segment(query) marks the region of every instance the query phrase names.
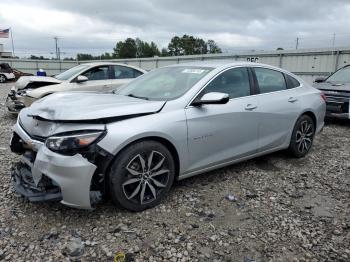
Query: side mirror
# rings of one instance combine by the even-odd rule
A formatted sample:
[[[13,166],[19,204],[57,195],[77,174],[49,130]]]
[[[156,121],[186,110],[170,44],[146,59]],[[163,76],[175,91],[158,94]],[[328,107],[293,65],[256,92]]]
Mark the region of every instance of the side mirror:
[[[204,95],[200,99],[196,100],[191,105],[198,106],[205,104],[226,104],[229,100],[229,95],[225,93],[215,92],[211,92]]]
[[[325,82],[326,78],[324,77],[319,77],[315,78],[314,82],[316,83],[320,83]]]
[[[89,80],[88,79],[86,76],[80,75],[76,78],[76,82],[79,83],[85,82]]]

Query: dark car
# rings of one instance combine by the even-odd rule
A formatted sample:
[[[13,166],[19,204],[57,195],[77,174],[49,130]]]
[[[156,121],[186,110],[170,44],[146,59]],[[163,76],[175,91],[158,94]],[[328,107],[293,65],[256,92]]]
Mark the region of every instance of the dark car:
[[[14,80],[15,78],[15,76],[13,72],[11,67],[10,67],[8,63],[0,63],[0,83],[5,83],[7,81]]]
[[[349,105],[350,97],[350,65],[348,65],[333,73],[333,74],[326,78],[316,78],[314,86],[320,90],[324,93],[327,99],[327,111],[326,113],[328,117],[346,119],[350,119],[350,109]]]

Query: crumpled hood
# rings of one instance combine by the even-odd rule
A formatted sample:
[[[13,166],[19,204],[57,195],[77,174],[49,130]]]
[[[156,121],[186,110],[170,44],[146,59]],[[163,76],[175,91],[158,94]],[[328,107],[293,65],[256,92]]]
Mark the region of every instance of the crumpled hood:
[[[74,92],[70,93],[60,92],[48,96],[33,103],[28,109],[24,109],[27,115],[46,120],[72,122],[100,120],[110,118],[135,116],[140,115],[155,113],[161,110],[165,103],[165,101],[150,101],[124,96],[113,94],[109,94],[86,92]]]
[[[52,83],[57,84],[61,83],[62,81],[52,77],[36,76],[22,76],[16,81],[15,86],[15,90],[17,90],[24,89],[29,83],[38,82],[52,84]]]
[[[322,83],[316,83],[312,86],[314,87],[321,90],[325,90],[341,92],[350,92],[350,83],[337,84],[335,83],[324,82]]]

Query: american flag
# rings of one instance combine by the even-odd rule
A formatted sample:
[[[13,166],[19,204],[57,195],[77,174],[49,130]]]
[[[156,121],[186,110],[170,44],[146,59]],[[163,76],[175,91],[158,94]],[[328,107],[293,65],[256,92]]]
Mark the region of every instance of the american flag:
[[[1,30],[0,28],[0,38],[9,38],[9,30],[11,29],[7,28],[9,29],[5,29]]]

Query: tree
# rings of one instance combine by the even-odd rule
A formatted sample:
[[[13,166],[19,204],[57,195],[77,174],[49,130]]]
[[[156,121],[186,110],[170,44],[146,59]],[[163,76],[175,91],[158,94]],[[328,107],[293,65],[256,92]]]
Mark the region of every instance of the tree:
[[[168,54],[171,56],[178,56],[186,54],[184,52],[182,41],[180,37],[176,36],[174,37],[173,37],[168,45]]]
[[[137,54],[137,47],[136,42],[135,40],[131,38],[127,38],[125,41],[121,41],[117,42],[116,46],[113,50],[115,51],[113,53],[114,57],[119,58],[135,58]]]
[[[113,56],[117,58],[134,58],[138,57],[139,58],[148,57],[159,56],[160,52],[157,46],[154,42],[149,43],[142,40],[138,38],[134,39],[130,38],[128,38],[124,41],[119,41],[114,49],[114,51]]]
[[[31,55],[29,59],[38,60],[48,60],[50,59],[43,56],[39,56]]]
[[[96,59],[90,54],[87,54],[79,53],[77,55],[77,60],[79,61],[88,60],[92,60]]]
[[[171,56],[190,55],[194,55],[212,53],[221,53],[221,50],[215,42],[214,40],[209,40],[206,43],[203,39],[194,37],[189,35],[184,35],[180,38],[179,36],[174,36],[171,40],[168,46],[168,54]],[[164,52],[161,53],[164,55]]]
[[[208,53],[211,54],[222,53],[222,50],[221,49],[214,40],[209,40],[207,41],[208,49]]]
[[[279,47],[275,50],[279,51],[284,50],[282,47]]]
[[[167,56],[169,55],[169,52],[167,48],[162,48],[161,52],[161,56],[164,56],[162,57]]]

